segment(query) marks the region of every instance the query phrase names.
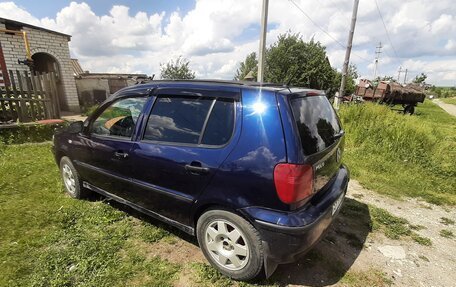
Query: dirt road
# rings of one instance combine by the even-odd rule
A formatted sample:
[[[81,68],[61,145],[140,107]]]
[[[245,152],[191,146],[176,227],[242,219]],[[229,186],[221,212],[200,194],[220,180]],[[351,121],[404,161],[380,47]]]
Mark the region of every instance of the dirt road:
[[[454,208],[444,208],[414,199],[406,199],[399,201],[379,195],[362,187],[357,181],[351,180],[348,196],[364,203],[385,209],[393,215],[404,218],[414,225],[422,228],[417,233],[431,240],[433,246],[424,246],[410,240],[393,240],[376,233],[370,234],[363,250],[353,266],[355,269],[360,267],[358,261],[363,264],[369,262],[388,274],[393,280],[393,285],[400,286],[456,286],[456,238],[447,238],[440,235],[442,229],[451,230],[456,233],[455,224],[445,225],[442,221],[442,217],[456,221],[456,212]]]
[[[434,99],[433,102],[440,106],[443,109],[451,115],[456,116],[456,105],[449,104],[445,103],[438,99]]]
[[[278,266],[277,271],[264,285],[295,286],[386,286],[390,285],[397,286],[456,286],[456,238],[444,238],[439,234],[443,228],[456,233],[456,226],[451,221],[456,221],[456,210],[429,204],[415,199],[394,200],[363,188],[357,181],[352,180],[344,204],[338,217],[323,240],[310,252],[296,263]],[[431,240],[432,246],[421,245],[409,238],[397,240],[386,237],[382,231],[372,231],[372,206],[381,208],[398,217],[405,218],[412,225],[419,227],[414,232]],[[196,244],[177,236],[176,243],[159,242],[150,246],[150,255],[159,256],[170,261],[188,266],[195,262],[207,263]],[[179,279],[175,281],[175,286],[198,286],[199,284],[193,271],[185,267]],[[442,218],[446,218],[450,223],[442,224]]]

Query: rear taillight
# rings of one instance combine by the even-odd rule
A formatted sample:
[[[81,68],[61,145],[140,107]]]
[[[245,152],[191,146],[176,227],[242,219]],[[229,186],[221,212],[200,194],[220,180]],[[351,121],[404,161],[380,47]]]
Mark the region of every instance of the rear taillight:
[[[312,165],[302,165],[283,163],[275,165],[274,172],[274,180],[277,193],[281,201],[287,204],[295,203],[307,198],[313,194],[313,189],[314,177]]]

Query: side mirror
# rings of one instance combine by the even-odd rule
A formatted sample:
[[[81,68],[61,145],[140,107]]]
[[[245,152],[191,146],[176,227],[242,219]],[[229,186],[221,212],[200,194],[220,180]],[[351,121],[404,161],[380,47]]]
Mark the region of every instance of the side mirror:
[[[83,121],[75,121],[77,122],[73,122],[68,126],[67,131],[70,133],[75,134],[79,133],[83,131]]]

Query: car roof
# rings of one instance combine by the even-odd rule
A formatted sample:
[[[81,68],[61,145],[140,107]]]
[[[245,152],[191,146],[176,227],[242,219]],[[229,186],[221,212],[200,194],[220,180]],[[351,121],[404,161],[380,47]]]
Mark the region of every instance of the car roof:
[[[124,88],[112,95],[111,98],[116,98],[124,96],[125,94],[138,93],[144,94],[144,93],[156,88],[188,88],[199,89],[221,87],[228,89],[260,89],[268,91],[277,92],[284,94],[292,94],[312,91],[321,93],[321,91],[305,88],[293,87],[280,84],[268,83],[263,83],[248,81],[220,80],[213,80],[200,79],[196,80],[153,80]]]

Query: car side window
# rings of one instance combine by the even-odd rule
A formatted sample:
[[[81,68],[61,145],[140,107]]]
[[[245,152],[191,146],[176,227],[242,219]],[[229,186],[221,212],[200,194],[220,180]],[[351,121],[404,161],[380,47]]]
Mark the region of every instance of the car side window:
[[[211,112],[202,140],[201,144],[212,145],[223,145],[227,143],[230,139],[232,135],[234,124],[234,118],[235,114],[234,105],[234,101],[229,99],[217,99],[217,100]]]
[[[232,133],[234,121],[234,101],[219,99],[200,97],[168,96],[166,97],[158,97],[153,107],[147,123],[143,139],[147,140],[185,144],[196,144],[221,145],[227,142],[230,138]]]
[[[144,139],[149,140],[167,142],[197,144],[199,140],[203,127],[205,121],[211,106],[214,100],[209,98],[205,98],[201,97],[197,98],[176,96],[170,97],[158,97],[153,107],[147,123]]]
[[[139,116],[147,100],[147,97],[136,97],[134,98],[127,98],[116,101],[104,110],[94,121],[92,125],[91,133],[96,135],[122,137],[123,138],[130,138],[133,133]]]

